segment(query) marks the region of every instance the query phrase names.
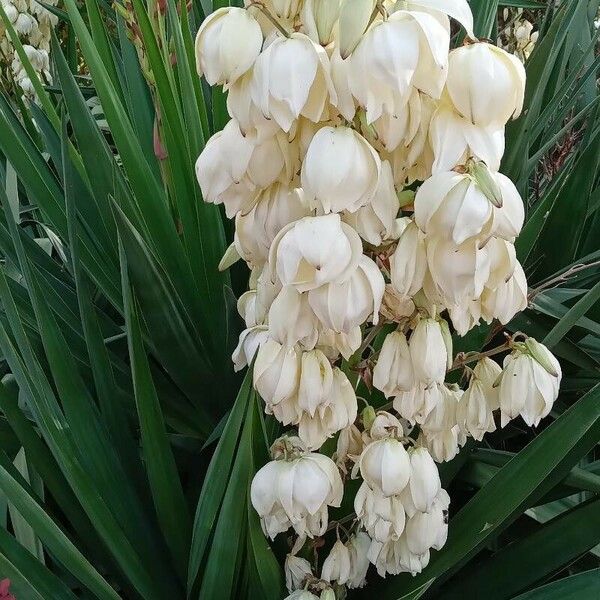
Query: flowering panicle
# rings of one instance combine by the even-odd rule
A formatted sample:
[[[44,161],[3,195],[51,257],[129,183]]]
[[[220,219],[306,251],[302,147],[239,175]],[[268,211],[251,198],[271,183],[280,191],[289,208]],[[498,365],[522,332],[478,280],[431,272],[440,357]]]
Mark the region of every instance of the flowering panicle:
[[[503,368],[486,356],[467,372],[466,390],[447,382],[447,372],[472,360],[454,359],[452,335],[462,336],[482,321],[506,323],[527,306],[527,282],[513,246],[524,222],[524,205],[514,184],[499,171],[504,148],[504,126],[523,111],[525,71],[516,56],[475,37],[467,0],[437,0],[375,3],[371,0],[270,0],[217,10],[203,22],[196,40],[197,73],[226,90],[230,122],[208,141],[195,166],[205,202],[223,204],[227,216],[235,220],[235,237],[220,266],[225,269],[241,257],[250,269],[249,291],[240,297],[237,307],[246,325],[233,356],[236,370],[253,363],[253,382],[269,415],[293,429],[273,444],[272,461],[260,469],[252,481],[251,499],[269,538],[292,528],[298,537],[284,567],[290,598],[340,598],[343,589],[363,586],[371,562],[379,574],[421,571],[446,540],[450,498],[440,483],[436,462],[451,461],[470,436],[477,440],[519,415],[531,426],[547,415],[558,393],[561,368],[546,348],[530,338],[509,340]],[[347,477],[363,479],[354,500],[356,518],[347,531],[338,523],[336,540],[322,561],[313,564],[301,550],[308,539],[322,537],[328,529],[329,507],[339,507]],[[359,414],[356,390],[361,379],[387,397],[396,414],[367,407]],[[450,18],[466,30],[465,45],[450,51]],[[336,452],[318,453],[331,437]]]

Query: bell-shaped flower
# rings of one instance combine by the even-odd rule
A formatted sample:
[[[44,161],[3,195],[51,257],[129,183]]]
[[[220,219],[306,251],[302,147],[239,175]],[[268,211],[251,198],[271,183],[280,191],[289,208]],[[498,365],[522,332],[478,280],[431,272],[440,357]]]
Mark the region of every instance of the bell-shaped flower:
[[[255,104],[260,107],[264,115],[274,120],[284,131],[289,132],[295,120],[301,115],[314,122],[320,121],[326,115],[328,100],[335,104],[336,98],[330,74],[329,59],[325,50],[302,33],[292,33],[289,38],[277,36],[266,47],[255,62],[252,83],[252,98]]]
[[[339,28],[338,43],[341,56],[344,60],[352,53],[360,41],[371,22],[372,15],[376,5],[374,0],[344,0],[342,3],[339,18]]]
[[[349,87],[358,104],[367,110],[367,123],[372,123],[381,117],[383,113],[398,114],[408,101],[413,86],[434,97],[439,97],[443,87],[446,73],[449,41],[449,29],[434,16],[425,12],[400,10],[395,12],[385,21],[376,22],[365,34],[351,56],[351,65],[349,71]]]
[[[381,308],[380,309],[380,314],[385,318],[392,321],[398,321],[403,317],[409,317],[415,312],[415,305],[412,298],[399,294],[391,284],[387,284],[385,290]]]
[[[362,436],[360,430],[352,423],[351,425],[341,430],[337,439],[336,451],[334,457],[336,463],[339,469],[345,474],[348,472],[346,464],[349,461],[356,463],[360,457],[364,446]]]
[[[516,314],[526,309],[528,305],[528,289],[526,277],[520,264],[517,260],[513,273],[506,281],[502,282],[493,290],[486,287],[483,292],[481,299],[482,305],[482,316],[486,322],[490,323],[495,317],[503,324],[509,323]]]
[[[494,207],[492,234],[506,240],[513,241],[520,232],[524,222],[524,205],[521,197],[513,182],[507,177],[500,173],[496,173],[494,178],[500,190],[502,201],[502,207]]]
[[[235,120],[230,120],[222,131],[217,133],[210,138],[196,163],[196,174],[205,201],[218,204],[223,203],[228,217],[232,218],[239,211],[247,212],[255,205],[260,190],[268,187],[277,181],[290,182],[296,167],[297,158],[294,151],[294,146],[288,143],[287,137],[282,131],[262,140],[250,135],[244,136]]]
[[[339,112],[346,120],[350,122],[354,119],[356,112],[356,106],[354,98],[351,92],[349,82],[351,63],[350,59],[342,59],[339,48],[334,47],[330,57],[330,68],[332,81],[336,94],[336,99],[335,106]],[[373,0],[358,0],[362,2],[365,1],[371,3]]]
[[[441,402],[442,384],[435,383],[429,384],[418,382],[411,388],[396,395],[393,401],[394,410],[402,417],[407,420],[412,424],[417,423],[422,424],[426,419],[431,411]]]
[[[410,462],[407,451],[399,440],[392,438],[386,438],[374,441],[364,449],[359,462],[361,475],[366,483],[374,490],[380,492],[386,497],[400,493],[407,484],[410,476]]]
[[[234,244],[241,258],[248,263],[251,268],[262,266],[268,259],[269,249],[275,237],[283,227],[311,213],[310,209],[304,201],[304,197],[300,190],[291,188],[289,184],[277,182],[260,192],[256,200],[256,204],[247,212],[240,212],[236,215]]]
[[[372,490],[367,483],[363,482],[360,487],[355,497],[354,504],[355,513],[363,526],[372,538],[380,542],[398,539],[404,530],[406,518],[403,504],[397,495],[386,497],[379,491]]]
[[[439,295],[442,299],[442,305],[450,306],[462,303],[466,300],[479,298],[489,277],[490,269],[490,260],[487,248],[479,246],[479,241],[475,238],[468,240],[457,246],[453,242],[439,238],[435,238],[427,243],[427,255],[430,281],[425,277],[423,289],[428,297]],[[428,283],[432,285],[432,290],[428,290]]]
[[[426,384],[443,383],[448,365],[452,362],[451,352],[447,346],[446,336],[443,329],[448,326],[440,320],[429,318],[423,318],[417,324],[410,338],[409,346],[415,380]]]
[[[433,459],[427,449],[423,447],[417,447],[409,450],[409,454],[411,466],[411,473],[409,481],[409,488],[412,499],[412,503],[417,511],[426,512],[431,510],[441,488],[441,484],[438,469]]]
[[[484,357],[478,361],[473,370],[473,374],[482,384],[494,411],[499,407],[498,388],[494,387],[497,380],[502,371],[501,366],[489,357]],[[491,397],[493,392],[495,392],[495,397]]]
[[[383,161],[377,188],[374,196],[368,204],[353,212],[346,212],[342,215],[342,219],[356,230],[363,240],[376,247],[382,245],[385,241],[395,239],[400,233],[397,220],[399,205],[394,185],[391,169],[389,162]]]
[[[430,548],[439,549],[444,545],[447,537],[448,508],[450,503],[450,498],[445,490],[440,489],[432,504],[430,511],[426,512],[418,512],[408,519],[406,525],[406,539],[409,550],[414,554],[420,555],[428,551]]]
[[[335,463],[324,454],[308,453],[288,460],[277,460],[269,462],[256,473],[251,485],[250,495],[252,504],[259,515],[265,534],[272,539],[278,534],[292,526],[299,536],[306,535],[310,537],[323,535],[327,527],[329,506],[339,507],[342,499],[343,491],[343,484]]]
[[[301,294],[293,286],[284,286],[272,303],[269,312],[269,331],[272,338],[281,344],[291,346],[300,343],[307,349],[313,348],[317,342],[318,336],[318,323],[309,305],[306,294]]]
[[[516,346],[512,353],[504,359],[503,370],[499,385],[499,393],[501,416],[501,425],[505,426],[507,422],[520,414],[525,422],[530,426],[537,426],[542,419],[548,415],[558,395],[562,372],[559,363],[546,347],[529,337],[526,342]]]
[[[305,582],[308,578],[313,576],[312,568],[308,560],[293,554],[287,554],[285,561],[284,570],[287,590],[291,593],[295,590],[303,588]]]
[[[348,427],[356,420],[358,407],[355,393],[353,388],[346,376],[340,369],[334,367],[332,377],[333,377],[331,393],[325,402],[321,402],[312,416],[307,412],[303,412],[298,424],[298,435],[309,449],[316,449],[322,446],[325,441],[339,431]]]
[[[430,236],[437,236],[451,240],[458,246],[468,239],[481,233],[492,217],[492,203],[470,175],[450,171],[436,173],[422,184],[417,193],[414,201],[415,211],[415,220],[420,229]]]
[[[337,23],[340,15],[342,0],[304,0],[302,7],[301,16],[302,23],[306,34],[316,43],[320,44],[324,47],[333,41],[336,30]]]
[[[333,386],[333,371],[329,361],[325,355],[319,350],[314,350],[303,353],[301,361],[301,373],[298,394],[298,404],[302,410],[306,411],[309,417],[313,417],[320,406],[324,405],[332,400]],[[298,435],[306,443],[307,443],[301,434]]]
[[[419,10],[433,14],[440,13],[437,16],[445,15],[452,18],[462,25],[470,38],[474,39],[473,28],[473,16],[471,9],[467,0],[406,0],[399,5],[405,5],[408,10]]]
[[[315,207],[326,213],[347,211],[354,212],[371,201],[377,189],[381,168],[380,158],[373,148],[359,133],[348,127],[343,126],[333,127],[327,126],[320,129],[312,139],[302,166],[301,179],[302,186],[308,198]]]
[[[343,332],[336,332],[331,329],[320,330],[317,346],[320,349],[332,360],[336,360],[340,354],[348,361],[360,346],[362,341],[362,332],[360,326],[356,326],[347,333]]]
[[[432,117],[429,133],[431,144],[435,158],[432,168],[433,173],[449,171],[458,165],[463,164],[470,158],[474,158],[484,161],[494,172],[499,169],[505,146],[504,127],[493,125],[483,127],[475,125],[456,112],[453,107],[446,104],[441,104]]]
[[[478,441],[482,440],[485,433],[492,432],[496,429],[493,415],[494,405],[494,401],[488,397],[486,387],[476,376],[472,376],[468,386],[458,403],[456,416],[458,424],[464,434],[469,435]]]
[[[400,295],[406,297],[413,296],[422,288],[427,266],[427,259],[425,238],[414,221],[407,218],[400,219],[405,226],[399,238],[396,249],[390,257],[390,274],[392,286]]]
[[[267,405],[276,405],[295,396],[298,388],[301,370],[301,352],[294,346],[285,346],[272,339],[270,339],[261,345],[256,357],[253,375],[254,386]]]
[[[375,415],[370,427],[365,426],[368,430],[369,442],[390,437],[398,438],[402,436],[404,431],[402,424],[396,416],[389,412],[380,410]]]
[[[308,301],[316,316],[325,328],[338,332],[349,332],[370,318],[374,323],[378,323],[379,310],[385,287],[385,283],[381,272],[372,260],[363,255],[354,273],[345,281],[341,283],[330,283],[308,291]]]
[[[274,15],[285,21],[292,20],[300,14],[302,4],[302,0],[268,0],[265,4],[267,8],[271,10]]]
[[[350,579],[351,573],[351,559],[349,549],[339,538],[334,544],[323,564],[321,574],[321,578],[328,582],[334,582],[343,585]]]
[[[474,124],[481,126],[495,125],[502,126],[511,118],[517,118],[522,111],[525,86],[525,70],[520,60],[515,56],[489,43],[479,42],[457,48],[450,53],[448,67],[447,90],[456,109]]]
[[[408,344],[405,335],[398,330],[387,335],[384,341],[376,364],[373,371],[373,386],[382,391],[386,397],[395,396],[411,389],[415,384],[412,362]]]
[[[481,316],[481,304],[480,299],[473,299],[465,298],[463,302],[446,306],[451,321],[458,335],[463,336],[469,331],[479,324]]]
[[[364,532],[360,531],[351,536],[347,543],[350,555],[350,576],[345,585],[350,589],[362,588],[366,582],[366,576],[369,566],[368,551],[371,541],[370,537]]]
[[[233,352],[232,359],[234,366],[234,371],[238,372],[250,364],[261,345],[269,339],[269,334],[267,326],[258,325],[243,330],[240,334],[238,344]]]
[[[516,251],[513,243],[507,241],[496,237],[492,237],[486,242],[485,246],[489,256],[490,264],[490,270],[489,277],[485,284],[486,288],[493,290],[507,281],[514,272],[517,264]]]
[[[226,89],[252,67],[261,50],[263,42],[263,35],[259,24],[253,16],[245,9],[233,7],[224,7],[216,10],[203,21],[197,34],[195,44],[197,71],[200,76],[204,75],[209,85],[224,85]]]
[[[420,573],[429,563],[430,555],[429,550],[420,555],[413,554],[407,545],[406,533],[396,540],[391,540],[384,543],[373,540],[368,553],[369,559],[375,566],[379,575],[383,577],[387,574],[397,575],[403,572],[411,573],[413,575]]]
[[[308,291],[328,283],[341,283],[351,277],[360,263],[362,255],[362,244],[359,236],[350,226],[342,222],[338,213],[315,217],[306,217],[287,226],[277,235],[271,247],[269,261],[283,285],[294,285],[298,291]]]

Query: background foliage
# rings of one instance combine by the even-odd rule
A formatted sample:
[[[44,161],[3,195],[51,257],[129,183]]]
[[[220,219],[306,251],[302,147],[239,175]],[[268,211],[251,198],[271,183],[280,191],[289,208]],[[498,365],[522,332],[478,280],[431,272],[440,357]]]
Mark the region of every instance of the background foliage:
[[[247,276],[241,266],[220,274],[216,267],[233,234],[218,207],[202,203],[193,165],[207,138],[223,126],[226,115],[222,93],[208,89],[195,73],[192,38],[205,14],[225,3],[193,0],[186,11],[174,0],[130,0],[112,5],[105,0],[64,0],[52,53],[55,87],[38,89],[39,104],[26,105],[6,89],[0,99],[0,359],[0,575],[11,579],[11,591],[20,599],[119,598],[283,598],[281,563],[286,551],[285,539],[269,548],[248,498],[249,484],[277,433],[276,424],[266,418],[248,379],[234,375],[229,358],[240,328],[234,304]],[[565,375],[561,395],[550,418],[535,431],[518,422],[465,449],[442,472],[452,497],[449,542],[419,577],[400,576],[372,582],[353,597],[535,599],[592,598],[600,587],[600,368],[600,114],[596,28],[599,0],[549,1],[505,0],[501,6],[525,6],[541,34],[528,64],[527,111],[509,127],[503,172],[515,180],[527,204],[527,222],[517,246],[531,286],[531,307],[507,328],[531,333],[559,355]],[[471,0],[478,36],[495,38],[497,1]],[[456,341],[457,348],[493,345],[502,332],[483,327]],[[28,62],[1,8],[0,14],[26,67]],[[103,112],[89,110],[92,96],[98,96]],[[385,400],[375,394],[369,400],[376,406]]]

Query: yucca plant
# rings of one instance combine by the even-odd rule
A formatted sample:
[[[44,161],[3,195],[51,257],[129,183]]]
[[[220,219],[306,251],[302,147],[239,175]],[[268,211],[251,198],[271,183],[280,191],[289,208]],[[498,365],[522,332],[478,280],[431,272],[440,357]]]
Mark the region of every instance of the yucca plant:
[[[0,17],[36,89],[37,102],[24,102],[9,89],[0,99],[0,253],[0,343],[3,379],[0,388],[0,578],[10,578],[10,592],[18,599],[75,598],[273,598],[283,598],[284,541],[269,545],[249,500],[249,486],[279,431],[279,423],[264,415],[249,375],[236,376],[229,360],[242,326],[234,307],[249,275],[241,266],[222,272],[217,268],[233,234],[219,207],[203,203],[193,166],[207,139],[227,122],[224,94],[207,86],[196,74],[192,40],[202,19],[224,3],[159,1],[116,2],[64,0],[52,46],[53,86],[40,83],[3,8]],[[565,376],[552,416],[535,431],[517,422],[466,448],[440,471],[453,496],[448,542],[420,575],[389,577],[352,592],[350,597],[415,598],[594,598],[600,588],[600,456],[600,302],[600,119],[597,36],[593,27],[599,0],[542,3],[518,0],[499,4],[527,9],[539,27],[539,38],[527,65],[526,111],[509,127],[503,171],[514,180],[527,203],[527,219],[517,247],[531,286],[529,309],[509,324],[509,331],[528,331],[559,356]],[[496,37],[497,1],[471,0],[478,37]],[[484,325],[455,340],[456,348],[489,348],[498,332]],[[104,119],[91,113],[89,98],[98,96]],[[333,517],[341,521],[351,514],[351,503],[344,503]]]

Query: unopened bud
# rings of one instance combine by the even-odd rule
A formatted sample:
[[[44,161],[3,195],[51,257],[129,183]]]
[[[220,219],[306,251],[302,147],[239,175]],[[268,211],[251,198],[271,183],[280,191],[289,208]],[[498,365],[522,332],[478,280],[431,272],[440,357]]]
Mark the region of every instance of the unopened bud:
[[[340,41],[340,54],[343,59],[347,58],[355,49],[368,26],[375,6],[374,0],[344,0],[341,8],[339,21]]]

